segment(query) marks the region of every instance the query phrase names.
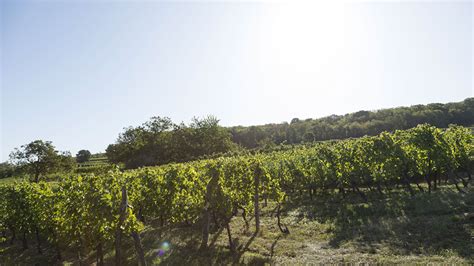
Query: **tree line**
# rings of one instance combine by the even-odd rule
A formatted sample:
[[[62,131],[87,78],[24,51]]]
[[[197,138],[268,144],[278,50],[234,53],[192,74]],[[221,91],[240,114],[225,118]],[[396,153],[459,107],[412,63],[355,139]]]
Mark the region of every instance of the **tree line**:
[[[468,98],[463,101],[443,104],[439,103],[434,103],[426,105],[416,105],[408,107],[401,107],[384,109],[373,111],[360,111],[343,115],[333,115],[317,119],[307,119],[303,120],[296,118],[292,119],[290,123],[285,122],[278,124],[270,124],[258,126],[244,127],[240,126],[228,128],[232,135],[233,142],[246,148],[256,148],[281,144],[295,144],[334,139],[357,138],[365,135],[372,136],[376,135],[384,131],[393,131],[399,129],[407,129],[412,128],[420,124],[427,123],[440,128],[445,128],[452,124],[467,126],[474,125],[474,98]]]
[[[215,117],[193,118],[189,126],[183,123],[177,124],[167,117],[153,117],[148,121],[139,126],[126,128],[119,136],[115,143],[108,146],[106,150],[106,156],[111,163],[122,165],[126,170],[146,166],[161,165],[176,162],[183,162],[206,158],[214,158],[224,155],[232,155],[243,154],[249,150],[268,151],[279,149],[284,146],[328,140],[351,138],[376,135],[381,132],[412,128],[421,123],[429,123],[438,127],[445,128],[452,124],[468,126],[474,125],[474,98],[468,98],[461,102],[442,104],[417,105],[409,107],[402,107],[372,111],[361,111],[340,116],[334,115],[318,119],[310,119],[302,120],[295,118],[290,123],[272,124],[258,126],[225,128],[219,125],[219,120]],[[39,140],[23,146],[12,153],[10,163],[0,163],[0,178],[27,173],[35,179],[58,170],[70,171],[73,164],[70,154],[55,151],[51,143]],[[76,156],[77,163],[86,162],[92,156],[88,150],[80,150]],[[78,169],[79,172],[98,171],[108,171],[110,167],[97,166]],[[60,164],[58,158],[62,158]]]
[[[370,111],[361,111],[340,116],[334,115],[318,119],[310,119],[302,120],[295,118],[289,123],[273,124],[245,127],[240,126],[226,128],[219,126],[219,120],[212,116],[201,119],[194,118],[190,125],[172,123],[170,118],[154,117],[140,126],[127,128],[119,136],[115,144],[110,144],[106,152],[108,159],[115,163],[123,163],[128,168],[157,165],[175,162],[183,162],[208,157],[214,154],[238,154],[247,149],[271,150],[281,145],[291,145],[336,139],[355,138],[376,135],[384,131],[413,128],[419,124],[428,123],[437,127],[445,128],[452,124],[468,126],[474,125],[474,98],[468,98],[461,102],[442,104],[415,105],[410,107],[402,107]]]

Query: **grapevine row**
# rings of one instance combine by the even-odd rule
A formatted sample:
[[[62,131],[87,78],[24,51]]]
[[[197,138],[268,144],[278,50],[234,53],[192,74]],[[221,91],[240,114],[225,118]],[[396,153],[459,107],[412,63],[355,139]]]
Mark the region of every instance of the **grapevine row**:
[[[234,249],[230,227],[230,219],[240,213],[248,227],[248,216],[254,216],[255,230],[259,231],[260,204],[269,200],[277,203],[277,223],[282,232],[289,233],[289,229],[281,224],[279,212],[281,204],[297,193],[308,193],[312,199],[318,192],[347,194],[355,193],[367,202],[367,191],[372,190],[382,195],[398,187],[414,195],[415,190],[431,192],[444,182],[454,184],[459,191],[463,192],[462,186],[468,186],[473,165],[474,138],[469,129],[457,126],[443,130],[427,125],[421,125],[412,129],[391,133],[383,132],[380,136],[321,143],[310,148],[304,147],[264,154],[229,157],[152,167],[122,172],[115,170],[99,175],[89,174],[64,177],[60,183],[30,183],[24,182],[0,186],[0,230],[7,232],[12,243],[19,238],[24,248],[28,248],[28,240],[34,238],[38,252],[42,252],[41,243],[46,241],[56,248],[59,259],[62,250],[77,249],[79,258],[93,248],[98,252],[98,264],[103,264],[103,248],[115,244],[116,254],[116,264],[121,264],[120,251],[122,235],[132,235],[137,242],[137,254],[141,253],[138,234],[145,224],[158,221],[160,225],[181,223],[191,225],[199,222],[203,231],[201,247],[206,249],[210,223],[227,228],[230,249]]]

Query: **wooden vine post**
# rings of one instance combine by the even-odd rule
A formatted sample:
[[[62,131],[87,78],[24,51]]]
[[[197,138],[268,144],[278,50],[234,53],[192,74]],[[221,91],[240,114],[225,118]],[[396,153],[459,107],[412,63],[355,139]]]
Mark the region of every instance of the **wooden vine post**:
[[[210,217],[211,219],[210,211],[211,207],[211,203],[214,189],[218,184],[218,178],[219,176],[215,173],[213,173],[213,175],[211,179],[207,185],[206,190],[205,201],[205,205],[203,209],[202,221],[203,225],[202,230],[202,240],[200,248],[203,249],[207,248],[207,245],[209,237]]]
[[[257,165],[254,172],[254,211],[255,219],[256,232],[257,234],[260,230],[260,217],[259,198],[259,194],[260,178],[261,170],[259,165],[257,163]]]
[[[127,217],[127,206],[128,208],[127,192],[125,186],[122,186],[122,200],[120,206],[119,220],[117,226],[115,236],[115,265],[123,265],[123,259],[122,254],[121,243],[123,232],[122,233],[124,223]],[[134,241],[135,248],[138,261],[139,265],[146,266],[146,260],[145,260],[143,248],[139,234],[137,231],[132,231],[131,235]]]

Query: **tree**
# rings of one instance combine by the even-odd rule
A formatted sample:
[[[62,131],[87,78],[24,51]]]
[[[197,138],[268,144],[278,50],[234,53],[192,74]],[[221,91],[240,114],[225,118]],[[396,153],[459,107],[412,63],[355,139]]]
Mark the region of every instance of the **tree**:
[[[315,137],[313,133],[311,132],[307,132],[304,134],[304,138],[305,142],[313,142],[315,139]]]
[[[15,167],[11,164],[7,162],[3,162],[5,163],[0,163],[0,179],[3,178],[5,178],[13,176],[15,171]]]
[[[77,163],[83,163],[89,161],[91,155],[90,151],[86,150],[80,150],[76,155],[76,159]]]
[[[70,172],[75,169],[76,165],[77,167],[76,163],[71,154],[69,151],[66,151],[58,153],[58,162],[56,170],[64,171],[66,172]]]
[[[150,121],[143,123],[142,126],[125,128],[124,132],[120,134],[115,144],[110,144],[106,150],[106,154],[109,160],[114,163],[124,163],[126,168],[137,168],[143,166],[150,166],[170,163],[171,162],[183,162],[192,160],[217,153],[224,153],[235,149],[236,145],[232,142],[230,132],[218,124],[219,120],[211,115],[201,119],[197,118],[193,118],[192,123],[186,126],[184,123],[174,124],[169,118],[163,117],[152,117]]]
[[[36,140],[28,144],[23,145],[18,149],[17,147],[10,155],[10,159],[19,167],[24,169],[29,174],[33,176],[35,183],[39,182],[40,177],[62,169],[71,170],[71,164],[72,160],[70,154],[67,152],[60,154],[55,149],[51,141]]]

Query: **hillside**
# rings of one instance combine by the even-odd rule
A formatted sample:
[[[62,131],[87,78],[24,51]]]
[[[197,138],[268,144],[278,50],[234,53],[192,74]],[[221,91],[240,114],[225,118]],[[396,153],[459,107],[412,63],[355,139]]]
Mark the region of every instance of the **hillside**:
[[[353,137],[360,137],[366,135],[376,135],[384,131],[388,131],[401,130],[411,128],[423,123],[427,123],[437,127],[446,128],[450,124],[454,124],[466,126],[474,125],[474,98],[468,98],[463,101],[443,104],[441,103],[433,103],[425,105],[416,105],[408,107],[400,107],[369,111],[361,110],[356,112],[343,115],[333,115],[326,117],[315,119],[301,119],[295,118],[289,123],[271,124],[245,127],[239,126],[229,128],[234,142],[247,148],[254,148],[267,145],[284,143],[289,144],[295,144],[306,142],[319,141],[333,139],[341,139]]]
[[[113,170],[96,174],[62,175],[59,182],[29,182],[0,184],[0,229],[3,233],[0,243],[2,264],[60,263],[112,265],[163,265],[288,264],[359,262],[384,263],[432,263],[473,264],[474,211],[473,182],[472,178],[474,137],[470,129],[458,126],[441,129],[424,124],[411,129],[362,138],[320,143],[311,147],[303,146],[281,151],[225,157],[123,171]]]
[[[296,118],[289,123],[273,124],[245,127],[220,127],[218,118],[211,116],[200,118],[194,118],[190,124],[174,123],[169,117],[154,117],[138,126],[125,128],[124,132],[120,133],[115,143],[108,146],[106,152],[107,157],[111,162],[124,164],[126,168],[136,168],[144,166],[151,166],[177,162],[185,162],[207,157],[229,153],[240,153],[249,149],[258,150],[272,150],[275,146],[286,145],[291,145],[337,139],[358,138],[366,135],[373,136],[385,131],[403,130],[415,127],[420,124],[427,123],[440,128],[446,128],[451,124],[470,126],[474,124],[474,98],[468,98],[461,102],[441,104],[437,103],[385,109],[374,111],[360,111],[340,116],[336,115],[317,119],[300,120]]]

